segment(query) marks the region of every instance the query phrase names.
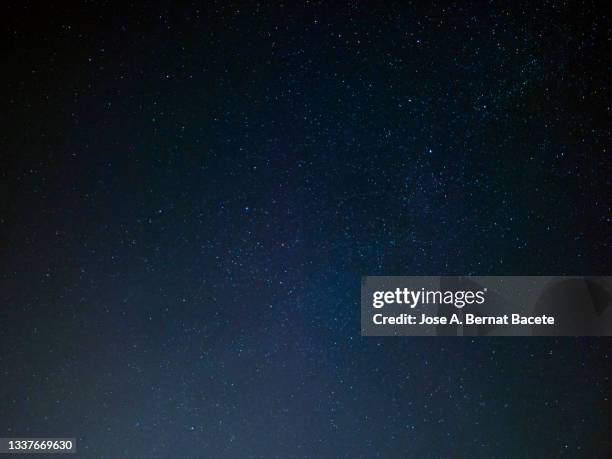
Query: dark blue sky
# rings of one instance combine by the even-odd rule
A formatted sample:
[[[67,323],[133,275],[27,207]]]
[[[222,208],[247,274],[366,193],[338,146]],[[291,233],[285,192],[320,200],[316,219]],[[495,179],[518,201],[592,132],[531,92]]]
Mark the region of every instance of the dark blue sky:
[[[610,341],[605,339],[467,339],[361,338],[359,323],[359,284],[362,275],[503,275],[610,274],[611,227],[608,66],[610,21],[603,8],[591,3],[498,4],[394,3],[248,5],[103,2],[34,7],[24,2],[5,7],[4,28],[8,51],[4,64],[0,223],[0,436],[76,436],[80,457],[442,458],[544,457],[591,458],[603,454],[610,413]]]

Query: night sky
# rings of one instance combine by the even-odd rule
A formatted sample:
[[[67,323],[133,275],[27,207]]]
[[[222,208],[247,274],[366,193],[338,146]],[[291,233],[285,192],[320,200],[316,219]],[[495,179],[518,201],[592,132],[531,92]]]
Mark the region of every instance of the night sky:
[[[610,450],[611,340],[578,338],[377,338],[360,336],[359,288],[363,275],[612,275],[612,159],[610,155],[610,20],[604,3],[578,2],[445,4],[436,2],[329,2],[245,3],[53,2],[39,7],[25,1],[3,5],[2,117],[0,167],[0,437],[76,436],[80,458],[605,458]]]

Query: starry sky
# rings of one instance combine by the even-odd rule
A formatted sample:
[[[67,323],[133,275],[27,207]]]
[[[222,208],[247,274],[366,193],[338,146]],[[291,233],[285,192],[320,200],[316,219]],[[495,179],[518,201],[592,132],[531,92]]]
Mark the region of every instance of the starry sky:
[[[609,83],[610,19],[602,2],[458,2],[244,2],[51,2],[40,6],[26,1],[4,5],[0,174],[0,437],[76,436],[79,458],[605,458],[609,452],[612,341],[604,338],[381,338],[360,336],[359,287],[363,275],[611,275],[612,222]]]

